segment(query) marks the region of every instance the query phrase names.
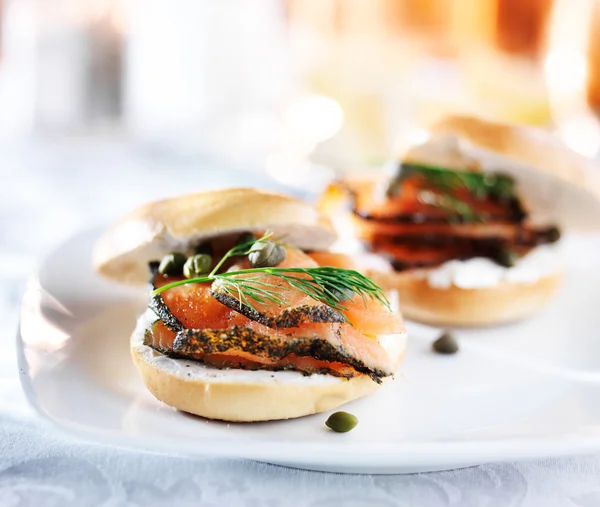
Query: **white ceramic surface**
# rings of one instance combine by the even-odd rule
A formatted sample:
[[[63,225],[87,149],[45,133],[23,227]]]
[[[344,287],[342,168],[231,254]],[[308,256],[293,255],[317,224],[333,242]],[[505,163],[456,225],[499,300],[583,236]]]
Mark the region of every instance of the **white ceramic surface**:
[[[439,331],[424,326],[410,325],[409,352],[400,375],[374,396],[348,404],[345,409],[359,416],[359,427],[347,434],[334,434],[325,427],[326,413],[290,421],[247,424],[231,424],[209,421],[177,412],[157,401],[146,391],[129,358],[128,337],[137,316],[145,307],[145,294],[116,286],[95,276],[90,265],[90,249],[99,231],[88,231],[72,238],[46,258],[29,284],[22,303],[18,350],[22,384],[30,401],[39,412],[68,433],[110,444],[196,455],[226,455],[303,468],[343,472],[398,473],[447,469],[491,462],[566,455],[600,451],[600,315],[600,269],[593,253],[599,251],[600,238],[570,241],[566,282],[554,302],[542,314],[522,323],[483,330],[457,331],[462,350],[455,356],[437,356],[430,351],[430,344]]]

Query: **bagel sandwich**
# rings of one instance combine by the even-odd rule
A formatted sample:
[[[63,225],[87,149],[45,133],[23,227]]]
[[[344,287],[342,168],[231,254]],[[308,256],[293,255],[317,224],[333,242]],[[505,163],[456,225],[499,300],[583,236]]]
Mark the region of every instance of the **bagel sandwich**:
[[[181,196],[151,203],[134,210],[102,235],[94,248],[94,265],[99,274],[117,282],[129,284],[149,284],[149,305],[140,317],[131,338],[131,356],[147,388],[158,400],[179,410],[211,419],[242,422],[288,419],[326,411],[378,390],[386,379],[392,378],[403,356],[406,342],[405,327],[395,305],[373,281],[348,267],[348,257],[326,253],[337,236],[328,219],[307,203],[281,194],[247,188],[236,188]]]
[[[428,324],[446,326],[468,326],[491,325],[518,320],[536,313],[548,304],[559,286],[562,275],[561,239],[563,231],[593,231],[600,228],[600,187],[593,162],[573,152],[549,132],[529,127],[501,124],[466,116],[449,116],[428,128],[424,142],[410,147],[388,171],[359,173],[333,182],[320,197],[319,207],[332,221],[344,240],[333,248],[353,254],[354,258],[379,256],[378,264],[364,263],[362,271],[385,288],[397,290],[404,317]]]

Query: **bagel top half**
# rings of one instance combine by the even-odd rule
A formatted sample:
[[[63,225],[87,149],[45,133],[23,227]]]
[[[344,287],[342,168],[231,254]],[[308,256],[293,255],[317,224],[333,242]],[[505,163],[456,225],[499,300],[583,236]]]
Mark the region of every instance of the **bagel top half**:
[[[250,188],[230,188],[221,190],[190,194],[150,203],[136,209],[127,215],[103,235],[95,246],[93,257],[94,266],[100,274],[120,283],[135,284],[145,284],[148,278],[148,262],[157,260],[174,251],[186,252],[195,244],[217,237],[247,231],[269,231],[289,244],[304,250],[325,250],[337,237],[329,221],[308,203],[282,194]]]

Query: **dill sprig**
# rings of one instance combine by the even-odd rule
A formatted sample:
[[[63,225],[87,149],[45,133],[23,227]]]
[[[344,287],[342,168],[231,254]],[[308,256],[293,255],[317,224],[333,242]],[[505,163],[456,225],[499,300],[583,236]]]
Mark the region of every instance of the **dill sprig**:
[[[346,294],[351,293],[362,298],[365,304],[368,298],[374,298],[389,308],[389,302],[382,291],[372,280],[353,270],[323,266],[315,268],[257,268],[238,271],[215,276],[218,286],[247,306],[251,307],[250,298],[260,304],[271,302],[279,305],[287,302],[285,295],[288,287],[263,281],[267,277],[272,276],[276,277],[289,286],[330,307],[340,312],[346,309],[343,303]]]
[[[274,267],[254,268],[217,273],[228,258],[239,255],[247,255],[251,247],[256,243],[266,241],[273,236],[270,232],[260,238],[241,245],[237,245],[228,251],[207,276],[187,279],[167,284],[152,291],[151,296],[155,296],[169,289],[191,283],[214,282],[216,290],[222,290],[239,301],[243,305],[255,310],[252,301],[259,304],[273,303],[279,305],[287,304],[286,292],[295,289],[341,313],[345,320],[349,322],[342,312],[347,309],[343,303],[347,300],[353,300],[354,296],[361,297],[366,306],[367,299],[374,299],[390,309],[390,304],[382,289],[370,279],[356,271],[346,269],[324,266],[312,268],[280,268]],[[268,277],[275,277],[283,283],[277,284],[264,279]]]
[[[467,203],[457,198],[453,195],[449,193],[445,193],[431,190],[423,190],[419,192],[418,200],[422,203],[442,209],[450,214],[449,220],[453,217],[459,217],[462,222],[470,223],[475,222],[485,222],[488,218],[488,214],[475,212],[472,207]]]
[[[443,190],[454,191],[463,188],[475,197],[484,198],[488,196],[503,197],[510,197],[514,196],[515,191],[513,178],[505,174],[485,172],[457,171],[439,167],[413,164],[402,164],[402,171],[417,172],[423,175],[429,184]]]
[[[399,168],[397,175],[393,178],[388,187],[388,196],[392,197],[398,194],[402,182],[415,174],[421,175],[432,189],[420,193],[421,202],[440,208],[458,217],[464,222],[485,221],[486,215],[475,212],[469,204],[458,198],[455,194],[459,189],[465,189],[470,194],[477,198],[483,199],[489,196],[503,199],[515,197],[514,179],[505,174],[462,171],[458,171],[440,167],[408,163],[402,163]]]

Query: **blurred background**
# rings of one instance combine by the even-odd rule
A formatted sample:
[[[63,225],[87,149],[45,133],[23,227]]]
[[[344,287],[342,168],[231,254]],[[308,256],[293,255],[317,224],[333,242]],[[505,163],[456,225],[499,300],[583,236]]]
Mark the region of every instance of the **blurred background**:
[[[596,114],[600,113],[600,3],[594,0],[227,0],[0,0],[0,135],[13,140],[30,136],[70,136],[128,140],[191,155],[211,154],[256,171],[263,171],[290,184],[306,184],[303,178],[380,163],[400,148],[413,127],[448,111],[473,112],[497,119],[554,127],[575,149],[592,156],[598,149]]]
[[[116,215],[142,201],[189,190],[248,181],[291,188],[304,193],[316,192],[335,172],[380,166],[406,145],[415,127],[448,112],[469,112],[500,120],[548,126],[580,153],[596,156],[600,141],[600,0],[219,0],[0,0],[0,175],[9,183],[0,190],[0,219],[14,223],[17,217],[45,215],[68,231]],[[57,236],[53,227],[41,227],[34,239],[22,232],[25,222],[10,239],[13,245]]]

